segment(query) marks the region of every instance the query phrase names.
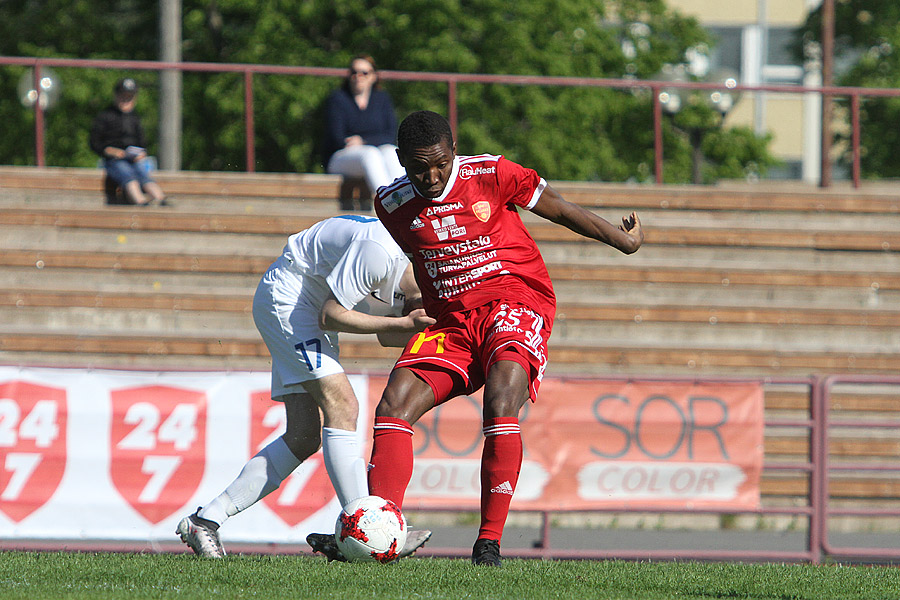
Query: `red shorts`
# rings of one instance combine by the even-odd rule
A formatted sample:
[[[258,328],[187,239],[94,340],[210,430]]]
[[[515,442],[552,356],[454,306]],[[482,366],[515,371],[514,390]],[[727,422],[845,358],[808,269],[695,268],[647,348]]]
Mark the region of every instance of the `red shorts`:
[[[522,365],[529,377],[529,394],[532,401],[536,399],[539,386],[547,364],[547,341],[551,332],[552,320],[545,317],[539,312],[521,303],[506,301],[496,301],[473,309],[448,314],[424,331],[413,336],[394,366],[410,369],[433,389],[436,406],[456,396],[473,393],[484,385],[486,376],[493,364],[501,360],[510,360]]]

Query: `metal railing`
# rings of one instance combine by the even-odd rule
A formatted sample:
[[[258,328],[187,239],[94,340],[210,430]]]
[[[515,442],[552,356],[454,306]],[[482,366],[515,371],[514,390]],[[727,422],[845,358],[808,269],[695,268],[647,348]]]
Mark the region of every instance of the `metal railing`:
[[[822,474],[821,504],[825,510],[822,519],[821,545],[823,552],[831,556],[867,560],[873,559],[888,560],[900,559],[900,547],[889,548],[847,544],[839,545],[831,542],[829,522],[831,518],[846,517],[877,519],[897,519],[900,515],[900,505],[893,503],[887,506],[875,506],[857,503],[850,506],[834,506],[831,495],[831,478],[849,474],[853,476],[868,473],[881,478],[887,484],[900,480],[900,463],[897,456],[891,456],[881,460],[874,460],[870,457],[863,456],[852,461],[844,460],[836,461],[832,459],[831,437],[833,431],[848,430],[862,430],[870,433],[887,432],[889,442],[893,444],[900,432],[900,404],[891,419],[880,415],[853,415],[848,418],[834,419],[831,410],[823,410],[825,417],[822,429],[822,450],[819,463]],[[852,385],[858,388],[889,385],[895,394],[900,398],[900,377],[849,375],[838,375],[825,378],[821,383],[821,399],[824,407],[830,407],[835,389],[840,386]]]
[[[896,521],[900,514],[900,461],[898,457],[900,418],[900,377],[869,375],[834,375],[803,378],[761,378],[753,380],[765,386],[802,386],[808,395],[808,415],[782,418],[765,418],[766,432],[786,428],[804,431],[809,445],[808,461],[764,460],[763,475],[777,473],[804,473],[809,477],[806,496],[797,496],[793,505],[769,505],[764,501],[758,510],[738,514],[766,516],[787,515],[807,520],[803,550],[792,549],[781,531],[770,532],[766,548],[740,548],[742,538],[753,532],[743,531],[727,540],[728,548],[697,548],[686,542],[677,547],[627,548],[565,548],[552,545],[551,522],[563,511],[544,511],[540,513],[541,524],[533,548],[504,550],[509,556],[564,559],[703,560],[741,560],[821,563],[825,559],[864,562],[897,562],[900,558],[900,543],[894,530],[883,534],[870,522],[885,519]],[[852,408],[847,416],[835,417],[835,388],[853,386],[850,397],[867,398],[860,390],[874,386],[887,388],[881,402],[892,415],[889,419],[869,406]],[[865,453],[859,448],[838,450],[831,441],[835,431],[856,430],[866,441],[886,439],[887,450],[880,457]],[[871,496],[859,491],[848,500],[835,497],[833,482],[849,475],[858,479],[868,476],[879,489]],[[637,508],[626,511],[619,509],[595,509],[592,513],[705,514],[736,514],[733,509],[709,510],[666,510]],[[843,544],[833,543],[833,519],[854,518],[864,522],[853,525],[854,533],[846,534]],[[465,556],[469,548],[443,548],[431,543],[424,552],[436,556]],[[700,534],[688,530],[677,532],[687,542],[692,536],[705,535],[704,541],[710,544],[715,534]],[[608,529],[597,529],[596,539],[615,534]],[[705,381],[736,381],[732,379],[701,378]],[[792,542],[796,544],[799,535],[795,533]]]
[[[448,118],[455,132],[458,120],[457,101],[457,86],[467,83],[529,86],[592,87],[630,90],[647,89],[651,91],[654,132],[654,175],[657,184],[664,183],[663,162],[662,107],[659,94],[665,89],[682,88],[697,90],[717,90],[722,84],[697,82],[672,82],[599,78],[448,73],[444,72],[414,72],[383,70],[378,73],[382,79],[415,82],[437,82],[447,84]],[[80,59],[0,56],[0,65],[26,66],[33,69],[36,90],[44,67],[55,67],[157,71],[174,70],[183,72],[238,73],[243,75],[244,93],[245,170],[252,173],[255,169],[254,92],[254,74],[330,77],[344,77],[347,69],[337,68],[249,64]],[[867,97],[900,97],[900,89],[890,89],[849,87],[808,87],[793,85],[762,85],[748,86],[738,85],[733,92],[774,92],[782,94],[818,94],[823,98],[849,97],[851,136],[851,174],[854,187],[860,187],[860,99]],[[35,150],[37,166],[45,167],[44,114],[39,102],[34,103],[35,118]]]
[[[786,548],[790,544],[774,541],[780,532],[770,532],[772,546],[763,549],[740,546],[740,537],[747,537],[746,532],[733,532],[722,549],[722,539],[717,547],[700,548],[687,543],[680,547],[630,548],[577,548],[554,545],[551,538],[552,523],[555,518],[568,511],[538,510],[541,525],[531,548],[504,548],[504,555],[512,557],[552,559],[699,560],[735,560],[801,562],[818,563],[822,561],[828,513],[825,452],[825,429],[828,418],[823,399],[823,388],[820,377],[806,377],[756,378],[712,377],[692,378],[670,377],[640,377],[640,381],[694,381],[731,383],[738,382],[751,382],[766,386],[787,386],[805,390],[808,408],[805,415],[765,419],[764,424],[767,432],[786,429],[803,430],[809,450],[807,460],[764,460],[762,475],[801,473],[808,481],[807,494],[795,498],[793,505],[782,505],[764,502],[756,510],[743,512],[730,508],[676,509],[644,508],[613,508],[571,512],[614,515],[632,513],[659,515],[749,515],[759,517],[787,516],[800,518],[806,522],[805,533],[795,534],[794,545],[802,535],[804,549]],[[465,556],[471,551],[467,547],[439,547],[437,539],[423,549],[423,554],[448,557]],[[713,545],[715,533],[680,531],[679,535],[688,540],[692,537],[704,536],[703,542]],[[597,529],[596,538],[614,535],[610,530]],[[426,511],[455,512],[453,507],[447,506]],[[605,375],[603,379],[617,380],[631,378]]]

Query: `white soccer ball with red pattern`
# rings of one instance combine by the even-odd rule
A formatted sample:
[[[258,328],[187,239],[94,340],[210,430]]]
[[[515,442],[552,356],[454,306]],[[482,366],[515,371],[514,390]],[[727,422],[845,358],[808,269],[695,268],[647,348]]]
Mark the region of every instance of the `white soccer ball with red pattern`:
[[[390,501],[378,496],[365,496],[349,503],[344,507],[336,522],[335,537],[342,554],[350,562],[377,562],[386,563],[396,560],[406,541],[407,535],[407,526],[406,519],[397,505]]]

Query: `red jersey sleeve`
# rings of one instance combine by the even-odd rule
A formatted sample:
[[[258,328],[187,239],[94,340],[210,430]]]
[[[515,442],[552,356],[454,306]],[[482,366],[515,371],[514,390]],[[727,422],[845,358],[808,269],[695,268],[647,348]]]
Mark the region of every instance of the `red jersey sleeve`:
[[[501,196],[517,206],[530,210],[537,201],[546,186],[546,181],[542,178],[532,169],[524,167],[501,156],[497,163],[497,175]]]

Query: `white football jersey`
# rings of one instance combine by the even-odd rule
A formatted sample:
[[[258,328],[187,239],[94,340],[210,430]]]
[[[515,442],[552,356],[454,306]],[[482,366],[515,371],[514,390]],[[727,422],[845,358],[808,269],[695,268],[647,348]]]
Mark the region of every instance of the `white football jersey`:
[[[340,215],[322,221],[290,237],[282,256],[291,263],[291,271],[303,275],[303,301],[313,308],[320,309],[332,292],[338,302],[345,308],[380,316],[398,316],[402,314],[405,296],[400,288],[400,281],[409,261],[377,218],[353,215]]]

